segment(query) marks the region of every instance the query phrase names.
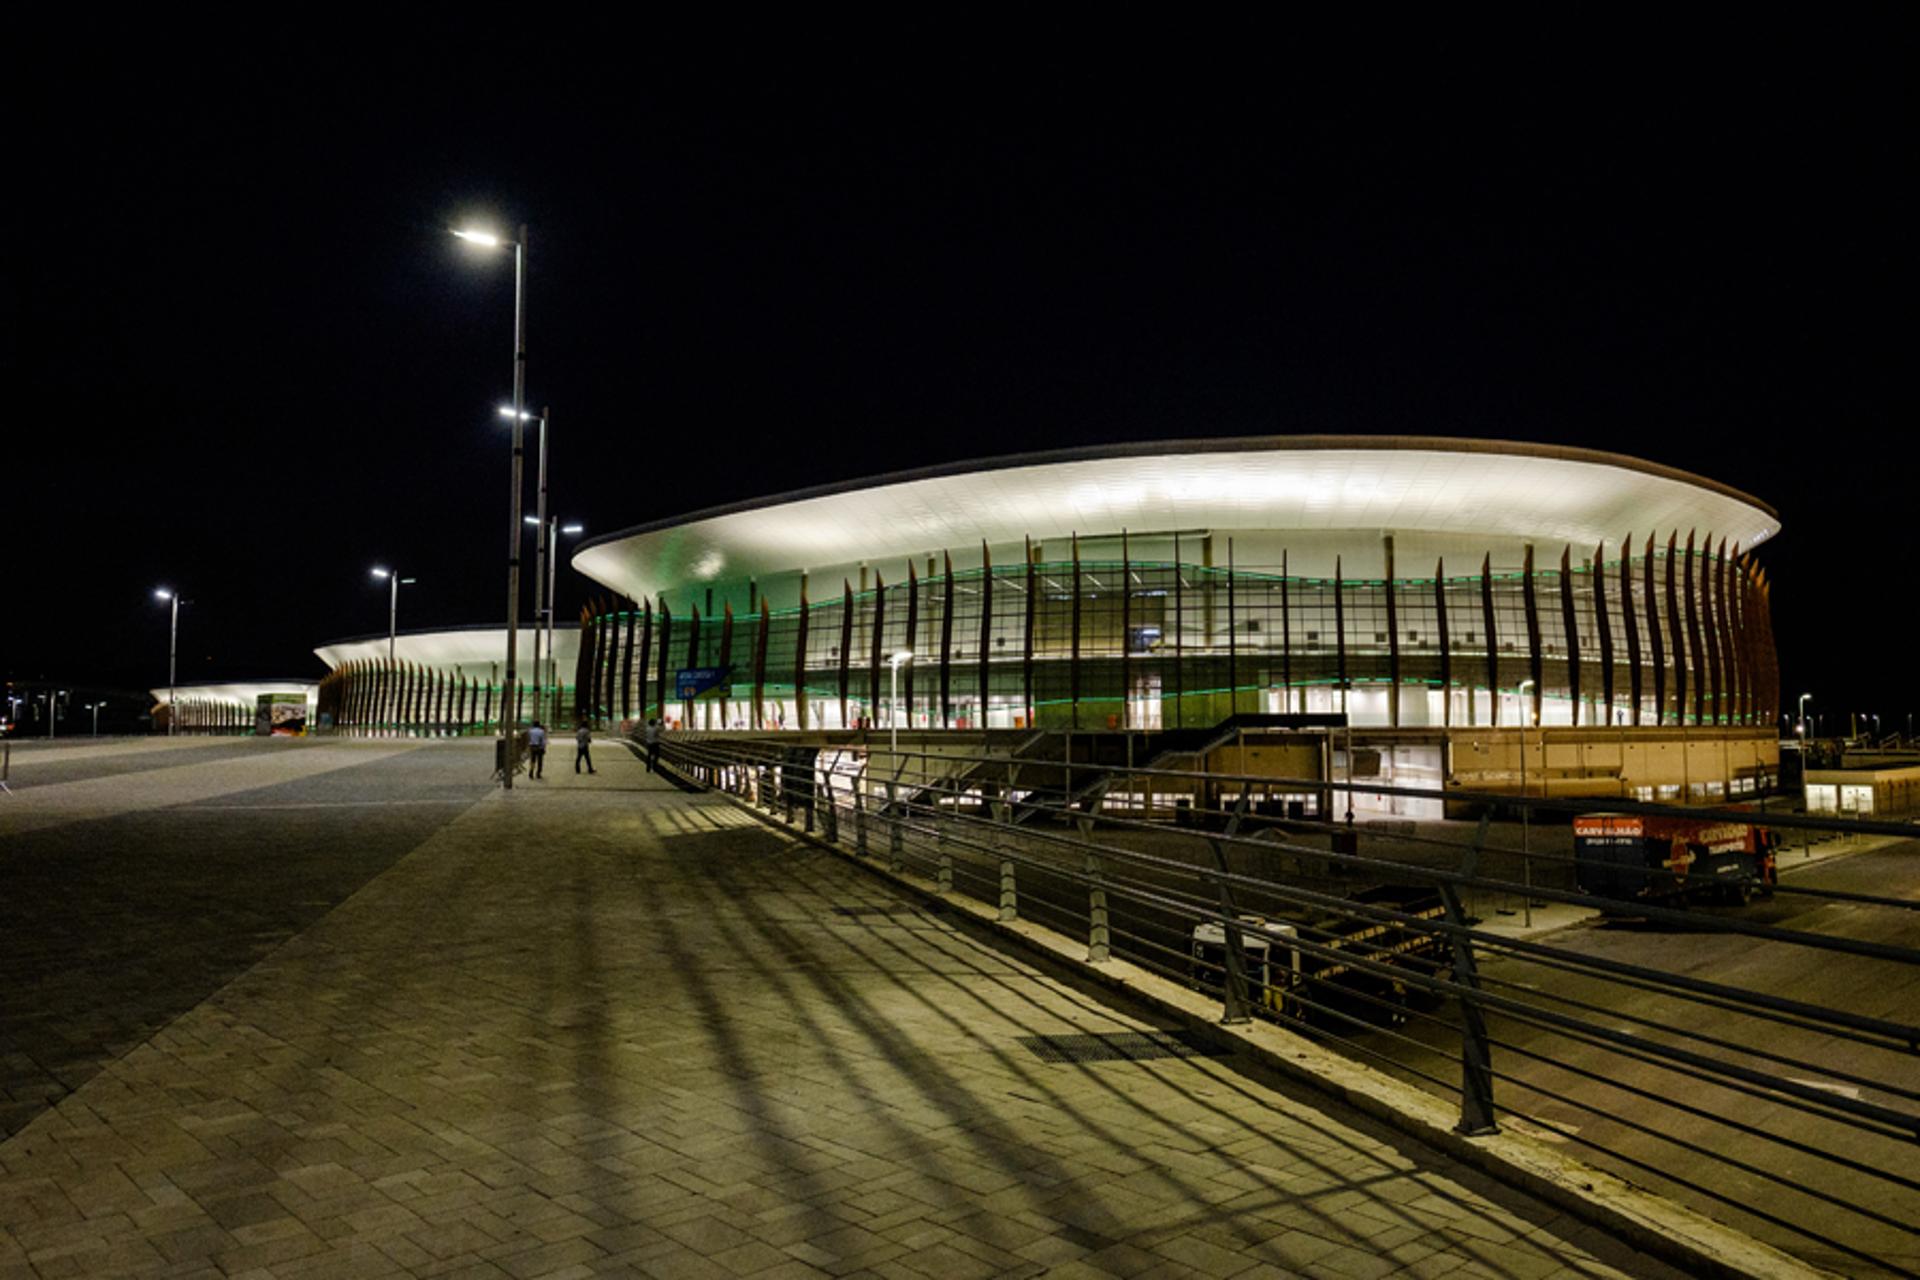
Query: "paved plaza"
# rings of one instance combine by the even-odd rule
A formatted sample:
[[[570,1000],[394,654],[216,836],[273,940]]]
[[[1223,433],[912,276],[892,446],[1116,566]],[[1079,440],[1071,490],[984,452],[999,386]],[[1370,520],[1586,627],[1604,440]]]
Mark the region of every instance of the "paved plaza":
[[[572,775],[569,747],[554,751],[547,781],[488,789],[489,743],[255,743],[15,757],[15,797],[0,797],[0,960],[6,981],[0,1158],[0,1279],[114,1276],[802,1277],[1663,1276],[1678,1274],[1545,1206],[1237,1061],[1197,1056],[1049,1062],[1033,1038],[1146,1031],[1149,1023],[1004,953],[841,860],[769,829],[719,798],[670,790],[610,743],[597,746],[598,776]]]

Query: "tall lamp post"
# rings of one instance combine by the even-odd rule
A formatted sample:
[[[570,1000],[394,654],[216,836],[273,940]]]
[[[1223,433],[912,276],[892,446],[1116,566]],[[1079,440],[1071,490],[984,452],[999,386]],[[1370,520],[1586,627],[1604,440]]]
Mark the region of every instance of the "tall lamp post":
[[[512,743],[519,719],[517,691],[517,654],[524,442],[524,374],[526,360],[524,310],[528,228],[522,223],[515,238],[509,241],[494,233],[476,229],[455,229],[454,236],[482,248],[497,249],[511,243],[514,253],[514,358],[512,376],[511,434],[512,450],[508,559],[508,586],[506,652],[500,730],[500,772],[503,789],[512,789],[513,770]]]
[[[897,758],[898,750],[899,695],[898,686],[900,668],[913,660],[914,654],[910,651],[900,651],[891,655],[889,660],[891,680],[891,687],[889,711],[890,731],[890,752]]]
[[[92,736],[97,738],[99,734],[98,721],[100,708],[103,704],[97,701],[90,704],[85,704],[86,708],[92,712]]]
[[[559,721],[560,701],[560,682],[554,652],[553,630],[557,601],[557,538],[562,535],[576,536],[584,532],[584,524],[576,522],[562,526],[558,524],[557,517],[549,517],[547,531],[547,589],[545,601],[545,650],[551,678],[554,682],[553,704],[551,709],[553,722]],[[536,614],[536,625],[542,620]]]
[[[1806,705],[1813,695],[1809,693],[1804,693],[1798,697],[1798,712],[1799,732],[1804,741],[1807,735],[1808,725],[1806,714]]]
[[[516,419],[523,423],[530,420],[539,422],[536,515],[523,517],[524,523],[534,526],[536,531],[535,608],[534,612],[535,644],[532,685],[535,691],[533,718],[538,718],[540,711],[542,683],[541,623],[544,585],[547,578],[546,563],[549,552],[547,509],[548,482],[547,478],[548,436],[547,430],[550,408],[537,415],[508,406],[500,406],[498,411],[501,418]],[[551,664],[550,649],[546,656]]]
[[[402,577],[398,571],[375,566],[371,571],[372,578],[389,582],[390,588],[389,666],[395,661],[397,639],[397,599],[400,586],[416,584],[417,580],[410,577]]]
[[[167,588],[157,588],[154,593],[156,599],[169,602],[171,607],[169,662],[168,736],[177,736],[178,714],[176,689],[177,679],[177,637],[179,608],[182,601],[177,593]]]

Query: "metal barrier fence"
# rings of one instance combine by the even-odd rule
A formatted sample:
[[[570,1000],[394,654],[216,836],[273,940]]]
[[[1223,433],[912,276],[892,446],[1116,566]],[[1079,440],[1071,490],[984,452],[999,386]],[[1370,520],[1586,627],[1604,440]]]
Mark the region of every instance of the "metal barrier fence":
[[[1628,902],[1583,891],[1572,849],[1516,847],[1509,823],[1368,824],[1308,818],[1273,795],[1338,792],[1435,798],[1439,792],[1334,781],[1028,761],[986,754],[789,745],[768,739],[669,735],[662,762],[685,778],[951,893],[1086,940],[1089,964],[1116,956],[1220,997],[1223,1022],[1267,1018],[1458,1103],[1461,1133],[1486,1134],[1510,1118],[1614,1171],[1819,1263],[1853,1273],[1911,1274],[1920,1260],[1920,949],[1920,890],[1888,893],[1734,876],[1689,893],[1683,865],[1643,869],[1654,900]],[[1829,832],[1920,837],[1920,829],[1739,810],[1608,802],[1608,813],[1741,824],[1760,822],[1800,837]],[[1447,790],[1445,801],[1549,818],[1593,805]],[[1550,932],[1525,927],[1537,910],[1543,926],[1601,912],[1608,927]]]

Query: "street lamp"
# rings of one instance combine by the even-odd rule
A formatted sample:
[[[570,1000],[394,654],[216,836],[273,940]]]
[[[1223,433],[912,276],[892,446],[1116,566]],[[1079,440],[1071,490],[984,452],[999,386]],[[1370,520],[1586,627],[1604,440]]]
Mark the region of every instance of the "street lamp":
[[[897,758],[898,750],[897,734],[899,715],[899,700],[898,685],[900,668],[913,660],[914,654],[910,651],[900,651],[891,655],[889,660],[891,683],[890,708],[890,750]]]
[[[547,586],[545,608],[545,651],[550,677],[554,683],[552,714],[554,722],[560,718],[560,684],[554,652],[553,629],[557,603],[557,537],[562,536],[576,536],[584,532],[584,525],[576,522],[562,526],[558,524],[557,517],[549,517],[546,530],[547,538]],[[536,613],[536,627],[541,624],[540,616]]]
[[[417,579],[400,576],[399,571],[375,566],[371,571],[372,578],[390,583],[390,628],[389,661],[390,666],[394,663],[397,639],[397,597],[400,586],[417,584]]]
[[[98,722],[99,712],[103,704],[99,702],[95,702],[90,704],[84,704],[86,708],[92,712],[92,736],[97,738],[99,734]]]
[[[546,563],[550,547],[547,512],[547,443],[550,408],[538,415],[503,404],[498,410],[500,417],[523,423],[532,419],[540,424],[538,451],[537,482],[537,514],[523,518],[525,524],[534,525],[536,532],[535,612],[535,648],[532,683],[536,693],[534,701],[534,719],[539,715],[541,680],[541,619],[543,607],[542,594],[547,577]],[[546,657],[551,665],[551,652],[549,648]]]
[[[179,608],[183,600],[173,591],[166,588],[156,588],[154,593],[155,599],[170,602],[171,612],[169,655],[169,663],[168,736],[177,736],[178,714],[176,689],[177,677],[177,637]]]
[[[1804,693],[1798,697],[1798,732],[1804,740],[1807,734],[1806,704],[1812,697],[1811,693]]]
[[[528,228],[522,223],[516,237],[510,241],[493,232],[475,228],[454,229],[452,233],[464,241],[486,249],[497,249],[511,243],[514,253],[514,356],[512,378],[512,451],[508,559],[508,590],[506,650],[500,733],[502,789],[512,789],[513,765],[510,745],[520,717],[517,695],[517,651],[524,440],[524,373],[526,364],[524,310]]]

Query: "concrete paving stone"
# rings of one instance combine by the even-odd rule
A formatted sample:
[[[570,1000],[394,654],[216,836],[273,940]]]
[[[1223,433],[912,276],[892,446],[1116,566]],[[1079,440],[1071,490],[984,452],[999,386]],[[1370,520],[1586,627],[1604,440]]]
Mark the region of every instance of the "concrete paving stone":
[[[538,1277],[550,1277],[572,1266],[594,1263],[606,1256],[603,1250],[586,1239],[573,1239],[539,1246],[497,1261],[499,1266],[517,1280],[534,1280]]]
[[[928,915],[884,926],[832,916],[834,903],[895,904],[890,891],[837,860],[765,830],[718,799],[659,789],[617,754],[595,779],[506,796],[484,788],[483,744],[434,744],[359,757],[348,745],[277,775],[269,794],[292,800],[342,787],[402,799],[421,787],[456,801],[396,822],[400,807],[315,811],[291,858],[276,848],[276,886],[316,906],[258,923],[257,829],[164,808],[154,769],[123,826],[146,842],[140,867],[95,869],[94,883],[176,875],[197,894],[231,894],[202,915],[218,938],[191,944],[164,922],[131,920],[164,948],[193,948],[223,981],[181,980],[157,999],[68,1004],[59,984],[35,989],[49,1023],[75,1018],[75,1045],[101,1044],[100,1022],[122,1038],[69,1090],[0,1055],[0,1086],[40,1091],[25,1125],[0,1144],[0,1231],[110,1225],[75,1248],[143,1244],[163,1268],[258,1267],[265,1250],[303,1244],[315,1252],[265,1267],[283,1274],[654,1275],[1172,1275],[1288,1261],[1371,1240],[1400,1263],[1431,1268],[1490,1244],[1553,1246],[1573,1229],[1552,1212],[1212,1060],[1045,1065],[1015,1043],[1016,1036],[1144,1026]],[[363,839],[379,849],[341,876],[318,863]],[[1599,1255],[1637,1275],[1661,1271],[1607,1240]],[[239,871],[211,883],[182,857],[191,849]],[[248,951],[263,929],[277,949]]]
[[[833,1274],[794,1258],[786,1257],[783,1261],[762,1270],[749,1273],[756,1280],[820,1280]],[[902,1273],[893,1271],[868,1268],[864,1273],[888,1280]],[[908,1273],[912,1280],[920,1280],[918,1273]],[[853,1277],[862,1276],[862,1272],[848,1273]],[[881,1265],[890,1268],[892,1263]]]
[[[659,1230],[665,1235],[686,1247],[707,1256],[736,1247],[753,1239],[749,1234],[709,1213],[680,1222],[660,1226]]]
[[[722,1265],[699,1253],[671,1241],[664,1250],[651,1249],[634,1251],[627,1255],[619,1255],[632,1273],[664,1280],[732,1280],[732,1274]]]
[[[423,1280],[507,1280],[509,1274],[493,1263],[464,1256],[456,1259],[444,1261],[416,1270],[415,1274]]]
[[[710,1258],[734,1275],[743,1276],[756,1275],[794,1261],[791,1255],[780,1249],[759,1240],[749,1240],[739,1245],[713,1253]]]
[[[496,1238],[469,1222],[457,1220],[443,1223],[425,1223],[405,1233],[405,1237],[437,1259],[445,1259],[476,1252],[485,1247],[498,1243]]]
[[[1166,1258],[1209,1274],[1225,1278],[1233,1276],[1253,1265],[1254,1260],[1237,1251],[1206,1240],[1189,1231],[1155,1244],[1152,1251]]]
[[[1339,1246],[1319,1256],[1302,1268],[1302,1274],[1313,1280],[1379,1280],[1399,1269],[1398,1263],[1361,1249]]]

